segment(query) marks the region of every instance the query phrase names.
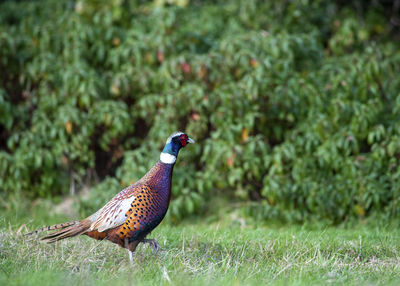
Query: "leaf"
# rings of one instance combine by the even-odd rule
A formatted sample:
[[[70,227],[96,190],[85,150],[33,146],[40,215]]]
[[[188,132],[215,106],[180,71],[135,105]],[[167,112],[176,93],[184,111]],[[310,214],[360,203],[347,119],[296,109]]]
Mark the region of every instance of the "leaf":
[[[241,136],[242,142],[246,142],[247,141],[249,136],[249,132],[247,128],[243,128],[241,132]]]
[[[72,133],[72,129],[73,127],[72,122],[68,121],[67,121],[65,125],[65,128],[68,134],[71,134]]]

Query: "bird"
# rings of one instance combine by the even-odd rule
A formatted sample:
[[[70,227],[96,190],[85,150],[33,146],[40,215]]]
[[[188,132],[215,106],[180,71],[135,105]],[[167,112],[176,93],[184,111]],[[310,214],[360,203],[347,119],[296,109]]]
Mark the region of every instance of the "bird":
[[[26,236],[48,231],[54,231],[40,239],[45,242],[52,243],[67,238],[81,235],[85,235],[98,240],[108,240],[128,250],[130,263],[134,263],[133,255],[135,250],[139,243],[148,243],[153,248],[153,252],[157,253],[159,249],[159,243],[154,239],[147,239],[146,237],[152,230],[158,226],[163,219],[168,209],[171,196],[171,182],[173,170],[180,149],[195,141],[183,132],[178,132],[173,133],[167,140],[158,160],[152,168],[140,179],[133,184],[122,190],[101,208],[96,212],[85,219],[62,223],[41,228],[26,234]]]

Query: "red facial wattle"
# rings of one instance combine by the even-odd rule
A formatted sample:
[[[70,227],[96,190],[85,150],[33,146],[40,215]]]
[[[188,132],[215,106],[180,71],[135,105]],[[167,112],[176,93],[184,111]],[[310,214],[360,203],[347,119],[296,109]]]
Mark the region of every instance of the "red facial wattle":
[[[179,138],[180,142],[183,148],[184,147],[187,145],[188,140],[188,136],[186,134],[182,134]]]

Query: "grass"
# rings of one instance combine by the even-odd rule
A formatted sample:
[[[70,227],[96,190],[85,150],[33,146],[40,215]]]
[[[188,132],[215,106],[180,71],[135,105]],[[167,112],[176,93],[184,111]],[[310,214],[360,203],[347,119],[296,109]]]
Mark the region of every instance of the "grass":
[[[40,244],[35,238],[26,238],[20,234],[27,229],[1,228],[0,233],[0,285],[63,285],[67,284],[86,285],[168,285],[261,285],[265,284],[284,285],[337,284],[342,285],[389,284],[398,285],[400,281],[400,272],[399,233],[393,229],[358,227],[352,230],[340,228],[310,229],[294,226],[290,227],[242,226],[230,225],[222,226],[217,224],[209,225],[204,224],[173,226],[163,224],[151,235],[160,242],[161,250],[157,255],[153,255],[151,250],[143,245],[137,248],[135,266],[129,265],[127,251],[111,243],[95,241],[85,237],[81,237],[65,240],[55,245]]]

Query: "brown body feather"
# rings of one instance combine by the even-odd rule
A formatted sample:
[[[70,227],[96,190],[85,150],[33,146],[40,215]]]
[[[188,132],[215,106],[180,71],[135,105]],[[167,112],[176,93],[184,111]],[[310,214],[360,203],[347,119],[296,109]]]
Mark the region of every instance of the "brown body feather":
[[[168,165],[158,162],[141,180],[123,190],[105,205],[102,209],[90,216],[80,221],[68,222],[41,228],[25,235],[30,235],[47,231],[55,231],[43,237],[41,240],[48,243],[53,243],[63,239],[80,235],[85,235],[98,240],[106,239],[123,247],[133,251],[137,244],[143,240],[148,233],[160,223],[168,208],[170,197],[171,178],[173,165]]]

